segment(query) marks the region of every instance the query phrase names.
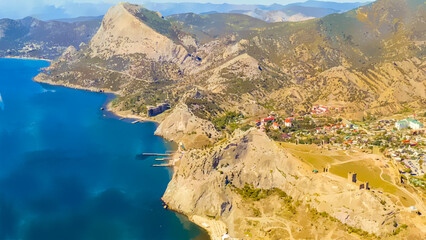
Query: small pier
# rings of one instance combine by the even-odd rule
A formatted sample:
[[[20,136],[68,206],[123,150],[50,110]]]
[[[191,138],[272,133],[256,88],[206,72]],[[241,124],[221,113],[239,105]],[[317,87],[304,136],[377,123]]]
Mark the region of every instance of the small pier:
[[[143,156],[172,156],[172,154],[170,153],[142,153]]]
[[[166,163],[168,164],[157,164],[151,165],[154,167],[171,167],[174,165],[170,163]]]
[[[144,153],[136,155],[136,160],[145,160],[152,156],[154,156],[159,157],[154,160],[157,161],[171,161],[174,154],[174,152],[167,152],[165,153]]]

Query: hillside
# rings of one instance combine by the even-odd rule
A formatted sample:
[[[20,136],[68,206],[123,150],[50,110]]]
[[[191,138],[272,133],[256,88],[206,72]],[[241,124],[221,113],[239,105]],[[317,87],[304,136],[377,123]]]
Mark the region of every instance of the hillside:
[[[30,17],[19,20],[5,19],[0,19],[0,57],[9,56],[34,57],[41,58],[53,59],[61,55],[66,48],[71,45],[78,48],[80,44],[89,42],[100,25],[101,19],[96,18],[72,22],[48,21],[43,21]]]
[[[40,5],[35,11],[41,11],[34,15],[38,18],[29,17],[20,20],[4,19],[0,19],[0,36],[2,36],[0,42],[0,56],[20,56],[53,59],[58,57],[70,44],[77,48],[82,42],[87,43],[93,36],[99,26],[102,16],[92,16],[82,17],[76,14],[81,14],[84,9],[84,14],[104,14],[109,5],[105,3],[101,4],[79,3],[80,4],[66,3],[65,5],[51,6]],[[175,15],[188,15],[185,13],[196,13],[205,15],[206,12],[215,13],[234,13],[243,14],[269,22],[301,21],[325,16],[329,14],[343,12],[363,5],[365,3],[350,3],[342,4],[333,2],[313,1],[304,2],[285,5],[276,4],[268,6],[264,5],[211,4],[195,3],[146,3],[145,6],[150,9],[160,12],[166,16]],[[52,17],[57,19],[43,21],[38,19],[51,19]],[[70,15],[80,17],[70,18]],[[179,16],[172,16],[172,18],[179,18]],[[8,16],[6,12],[2,14]],[[252,24],[253,20],[248,21]]]
[[[158,13],[133,4],[121,3],[109,10],[97,32],[87,45],[78,50],[71,47],[55,62],[36,77],[36,81],[97,91],[102,90],[116,93],[118,97],[108,105],[112,110],[147,119],[162,120],[155,134],[184,145],[185,151],[176,156],[176,170],[163,199],[171,209],[187,214],[191,219],[209,230],[212,236],[220,237],[226,227],[232,236],[251,239],[308,238],[396,238],[402,237],[415,239],[425,233],[410,213],[400,210],[401,204],[390,195],[364,190],[328,173],[316,175],[287,150],[279,147],[263,133],[242,124],[242,118],[256,119],[272,111],[280,114],[305,113],[316,103],[342,107],[341,116],[388,115],[408,108],[421,109],[426,108],[425,21],[425,6],[421,0],[379,0],[369,5],[347,12],[301,22],[285,23],[269,23],[246,15],[220,13],[201,15],[190,13],[164,17]],[[154,118],[148,117],[148,109],[163,103],[171,104],[171,109]],[[402,231],[409,226],[410,231]]]
[[[228,139],[207,150],[196,150],[185,152],[178,163],[171,181],[163,197],[170,208],[187,215],[196,222],[210,231],[213,239],[219,239],[225,232],[238,239],[386,239],[420,239],[423,233],[414,221],[422,222],[418,217],[403,210],[401,211],[388,194],[381,194],[376,191],[359,190],[358,186],[350,183],[347,179],[334,176],[328,173],[314,174],[288,151],[279,147],[263,133],[254,128],[245,132],[237,131]],[[394,235],[398,225],[408,226],[409,230]],[[224,223],[225,227],[221,232],[216,229]]]
[[[312,105],[318,103],[342,106],[346,114],[389,114],[407,107],[414,108],[425,107],[425,74],[424,55],[425,51],[424,6],[420,0],[397,1],[393,0],[382,0],[367,6],[341,14],[334,14],[324,18],[297,23],[279,23],[269,24],[247,16],[235,14],[211,14],[207,15],[183,14],[167,18],[134,5],[121,4],[111,9],[105,16],[101,27],[86,49],[79,51],[71,62],[59,62],[52,65],[50,75],[40,74],[37,79],[41,81],[51,81],[91,88],[100,88],[120,93],[121,97],[113,104],[117,110],[131,110],[136,114],[145,115],[146,106],[168,101],[174,106],[188,89],[196,89],[203,93],[195,113],[208,108],[217,110],[201,117],[210,120],[223,111],[240,110],[246,115],[254,115],[267,109],[286,112],[305,111]],[[186,99],[187,103],[196,100]]]

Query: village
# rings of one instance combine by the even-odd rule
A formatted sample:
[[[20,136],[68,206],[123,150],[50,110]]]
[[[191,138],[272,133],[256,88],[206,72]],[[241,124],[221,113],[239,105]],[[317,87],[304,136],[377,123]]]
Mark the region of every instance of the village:
[[[254,123],[259,130],[265,132],[273,139],[278,142],[283,142],[292,143],[297,145],[310,144],[314,144],[330,150],[354,150],[377,155],[393,163],[399,171],[400,175],[400,180],[402,184],[410,183],[415,186],[425,190],[426,150],[426,138],[425,134],[426,130],[422,122],[426,119],[426,113],[408,115],[401,119],[388,118],[379,120],[370,117],[361,121],[352,121],[338,117],[331,117],[336,114],[329,114],[342,110],[336,107],[324,106],[313,106],[311,113],[302,116],[282,117],[272,112],[270,115],[256,121]]]

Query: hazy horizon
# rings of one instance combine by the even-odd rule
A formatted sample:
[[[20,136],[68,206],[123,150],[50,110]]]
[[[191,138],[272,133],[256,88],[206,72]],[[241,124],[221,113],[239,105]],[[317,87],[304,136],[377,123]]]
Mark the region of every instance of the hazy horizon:
[[[111,6],[123,1],[124,0],[16,0],[12,2],[0,2],[0,19],[3,18],[20,19],[29,16],[35,17],[43,20],[63,18],[70,18],[82,16],[96,16],[103,15]],[[265,0],[261,2],[254,0],[182,0],[157,0],[153,1],[139,0],[128,0],[128,2],[139,4],[172,3],[200,3],[221,4],[225,3],[229,4],[244,5],[266,5],[279,4],[284,5],[294,3],[308,2],[305,0],[286,0],[282,1],[272,0]],[[329,1],[319,0],[325,2],[349,3],[364,2],[371,2],[373,1],[357,0],[333,0]]]

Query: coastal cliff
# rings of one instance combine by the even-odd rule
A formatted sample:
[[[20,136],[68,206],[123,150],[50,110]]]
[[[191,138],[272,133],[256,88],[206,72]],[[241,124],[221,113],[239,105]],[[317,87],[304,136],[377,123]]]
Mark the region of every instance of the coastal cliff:
[[[193,150],[185,152],[181,160],[177,162],[173,176],[163,197],[164,202],[172,209],[187,215],[209,231],[213,239],[219,239],[227,232],[231,237],[241,239],[279,239],[292,238],[299,239],[327,237],[331,239],[341,238],[356,239],[358,235],[351,235],[347,228],[356,229],[363,237],[392,238],[395,228],[392,223],[403,221],[409,223],[406,213],[400,212],[388,197],[366,190],[359,190],[358,186],[344,179],[328,173],[316,174],[310,172],[308,167],[267,137],[266,134],[256,129],[251,129],[245,132],[238,130],[232,137],[207,150]],[[417,238],[422,234],[413,230],[411,236]],[[383,201],[390,203],[384,209]],[[217,227],[223,230],[218,232]],[[220,228],[223,224],[226,228]]]
[[[113,92],[119,96],[109,106],[112,111],[145,118],[148,106],[155,106],[159,103],[169,103],[173,109],[151,119],[161,122],[155,134],[184,145],[185,150],[181,159],[176,162],[174,175],[163,197],[164,202],[172,209],[187,215],[195,222],[209,230],[215,240],[227,232],[233,237],[248,239],[313,238],[398,238],[391,235],[401,221],[414,229],[403,236],[414,239],[420,237],[419,228],[386,196],[363,190],[344,179],[328,173],[314,174],[310,168],[255,128],[244,132],[239,126],[231,130],[213,125],[228,114],[237,113],[253,119],[271,111],[284,115],[295,113],[305,114],[314,104],[339,105],[348,116],[356,116],[369,114],[386,115],[408,108],[420,109],[425,107],[426,87],[424,56],[425,45],[421,35],[424,20],[422,0],[379,0],[372,4],[343,14],[330,15],[324,18],[297,23],[270,24],[250,17],[231,14],[213,14],[209,15],[183,14],[165,18],[140,6],[122,3],[112,8],[105,16],[97,33],[87,45],[82,45],[79,50],[70,47],[60,59],[36,77],[37,81],[99,91]]]

